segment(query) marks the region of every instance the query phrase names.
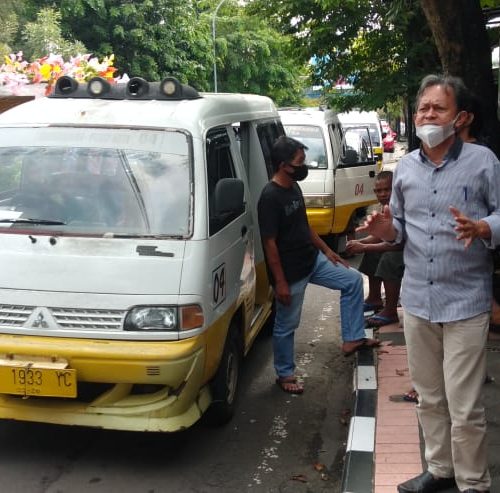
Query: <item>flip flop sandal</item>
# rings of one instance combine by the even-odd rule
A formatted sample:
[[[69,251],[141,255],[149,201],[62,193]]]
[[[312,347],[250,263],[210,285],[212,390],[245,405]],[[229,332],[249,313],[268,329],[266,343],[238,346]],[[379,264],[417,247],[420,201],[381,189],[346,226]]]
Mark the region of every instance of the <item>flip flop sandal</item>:
[[[276,384],[285,392],[291,394],[302,394],[304,391],[304,387],[298,383],[296,377],[277,377],[276,380]]]
[[[387,325],[388,325],[399,322],[399,318],[392,318],[377,314],[370,317],[365,320],[367,328],[368,327],[381,327]]]
[[[364,302],[363,306],[363,310],[364,312],[373,311],[375,312],[380,310],[384,307],[383,306],[382,304],[375,304]]]

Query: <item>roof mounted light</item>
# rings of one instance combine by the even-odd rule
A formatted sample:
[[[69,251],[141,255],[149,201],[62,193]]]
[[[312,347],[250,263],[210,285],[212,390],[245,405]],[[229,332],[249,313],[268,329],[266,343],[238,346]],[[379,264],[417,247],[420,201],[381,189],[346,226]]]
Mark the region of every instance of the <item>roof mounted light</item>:
[[[199,93],[192,87],[188,85],[180,83],[177,78],[171,77],[166,77],[160,82],[159,91],[159,95],[161,99],[170,99],[174,100],[189,99],[196,99],[200,97]]]
[[[61,76],[56,82],[54,94],[65,95],[70,94],[74,92],[78,89],[78,82],[73,78],[69,76]]]
[[[126,84],[122,83],[112,83],[107,79],[100,77],[94,77],[87,82],[77,82],[74,78],[67,76],[62,76],[57,80],[54,91],[48,96],[52,98],[77,98],[82,99],[97,98],[117,100],[188,100],[197,99],[201,97],[197,90],[190,86],[179,82],[175,77],[166,77],[160,82],[149,82],[139,77],[133,77]]]
[[[101,77],[94,77],[88,81],[87,90],[90,95],[94,97],[101,97],[110,91],[111,86],[109,82],[105,79]]]
[[[160,86],[160,91],[166,96],[171,97],[175,96],[179,96],[182,88],[180,82],[176,78],[172,77],[167,77],[161,81]]]
[[[126,93],[128,97],[135,98],[141,98],[148,94],[149,90],[149,83],[144,79],[140,77],[132,77],[128,82],[126,88]]]

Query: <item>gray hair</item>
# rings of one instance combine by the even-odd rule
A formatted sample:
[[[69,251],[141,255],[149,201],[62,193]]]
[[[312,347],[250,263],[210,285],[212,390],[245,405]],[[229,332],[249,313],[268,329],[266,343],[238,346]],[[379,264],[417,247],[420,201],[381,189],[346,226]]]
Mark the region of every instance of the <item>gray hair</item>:
[[[451,90],[453,94],[458,111],[466,110],[469,97],[468,94],[468,90],[461,78],[448,75],[437,75],[431,74],[423,78],[416,96],[416,104],[415,108],[418,109],[421,97],[427,88],[438,85],[444,86],[445,90],[447,91]]]

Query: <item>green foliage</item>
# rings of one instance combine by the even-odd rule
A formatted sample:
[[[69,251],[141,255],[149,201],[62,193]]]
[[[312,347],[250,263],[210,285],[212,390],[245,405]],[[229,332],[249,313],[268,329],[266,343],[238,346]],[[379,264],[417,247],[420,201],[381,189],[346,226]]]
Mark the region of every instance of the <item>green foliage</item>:
[[[281,35],[274,29],[270,28],[264,20],[256,16],[249,16],[244,8],[239,7],[234,3],[223,11],[227,14],[218,18],[216,32],[216,47],[219,90],[227,92],[246,92],[266,95],[274,99],[279,106],[297,104],[301,101],[305,69],[292,58],[290,47],[291,41],[289,36]]]
[[[24,42],[23,46],[26,59],[32,59],[39,58],[51,53],[59,54],[65,57],[73,55],[82,54],[86,52],[85,46],[80,42],[74,42],[64,39],[61,33],[61,15],[59,11],[51,8],[43,8],[38,13],[35,21],[27,23],[23,30],[23,36]]]
[[[168,75],[173,75],[200,90],[213,90],[214,45],[212,34],[213,13],[221,0],[2,0],[16,4],[20,13],[20,22],[27,25],[24,31],[25,38],[19,38],[11,45],[37,56],[43,51],[52,51],[63,46],[63,41],[67,40],[68,50],[75,49],[75,39],[81,40],[89,52],[100,58],[115,53],[115,65],[122,74],[140,76],[150,80],[158,80]],[[249,12],[247,7],[237,0],[226,0],[220,7],[216,20],[216,35],[215,46],[219,89],[228,92],[251,92],[268,95],[281,105],[298,104],[308,74],[302,61],[297,62],[291,37],[282,34],[270,25],[265,17]],[[48,38],[51,44],[42,43]]]
[[[313,83],[323,85],[331,104],[344,111],[355,106],[364,109],[377,109],[387,102],[412,93],[422,75],[434,70],[438,65],[437,55],[424,17],[416,0],[396,0],[389,2],[382,0],[283,0],[279,1],[253,0],[250,8],[256,13],[260,12],[284,32],[294,36],[296,53],[302,61],[311,60]],[[338,82],[348,82],[354,85],[354,91],[340,92],[335,89]]]
[[[200,21],[199,13],[196,8],[195,2],[187,0],[136,0],[132,2],[116,0],[58,0],[63,17],[62,23],[66,34],[74,33],[96,56],[104,56],[114,52],[116,59],[115,64],[122,73],[126,73],[130,76],[139,76],[152,80],[158,80],[168,75],[175,75],[183,82],[189,83],[201,90],[208,89],[211,70],[212,52],[209,25]]]
[[[14,44],[15,36],[19,29],[19,17],[17,12],[16,3],[14,0],[4,0],[4,1],[0,10],[0,24],[2,28],[0,32],[0,56],[3,60],[3,56],[8,54],[12,51],[12,47]]]
[[[116,58],[115,65],[123,73],[156,81],[171,74],[201,90],[211,90],[214,86],[213,78],[214,46],[212,35],[213,14],[220,0],[137,0],[133,1],[115,0],[53,0],[62,15],[61,24],[64,36],[80,38],[93,54],[100,57],[114,53]],[[228,0],[221,6],[216,19],[216,34],[215,50],[217,59],[218,83],[220,90],[231,92],[251,92],[268,95],[281,104],[295,104],[301,97],[303,68],[292,59],[290,48],[290,39],[269,27],[261,17],[247,15],[247,9],[235,0]],[[32,5],[45,6],[49,0],[29,0]]]

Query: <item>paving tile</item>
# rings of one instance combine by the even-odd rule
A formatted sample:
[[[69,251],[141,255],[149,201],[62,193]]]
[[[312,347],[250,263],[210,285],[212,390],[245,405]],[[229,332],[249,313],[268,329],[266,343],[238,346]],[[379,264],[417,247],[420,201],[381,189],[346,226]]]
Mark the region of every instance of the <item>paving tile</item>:
[[[384,464],[417,464],[422,467],[421,455],[419,451],[413,452],[386,453],[380,453],[376,454],[376,468]]]
[[[377,409],[382,411],[384,409],[389,412],[401,410],[415,411],[415,403],[407,402],[402,400],[400,401],[394,401],[389,399],[389,395],[384,399],[378,399],[377,405]],[[393,394],[396,395],[398,394]]]
[[[395,490],[394,485],[376,485],[373,493],[395,493]]]
[[[377,463],[375,469],[375,475],[380,474],[393,474],[397,471],[398,474],[403,473],[407,474],[407,473],[411,474],[411,477],[415,476],[422,472],[422,467],[421,463],[409,462],[411,463]]]
[[[412,443],[404,442],[406,443],[382,443],[376,442],[375,447],[375,453],[376,457],[379,453],[389,453],[393,454],[408,453],[420,453],[420,444]]]
[[[377,443],[384,444],[401,444],[401,435],[385,434],[377,434],[376,439]],[[406,435],[404,439],[406,444],[420,444],[419,434],[417,433],[410,435],[411,434]]]
[[[375,452],[375,488],[373,493],[395,493],[397,484],[405,481],[422,472],[422,468],[418,422],[414,403],[403,401],[402,397],[404,393],[409,391],[412,387],[408,369],[406,346],[387,346],[383,351],[379,351],[377,363],[377,379],[378,385],[377,398]],[[390,400],[391,396],[399,396],[401,400]]]
[[[418,427],[418,420],[416,414],[412,412],[412,414],[400,416],[394,416],[390,415],[384,416],[377,416],[377,427],[380,426],[394,425],[397,426],[409,426]]]
[[[385,485],[389,486],[392,485],[393,489],[393,493],[395,493],[396,489],[395,486],[410,479],[417,474],[410,472],[408,473],[378,473],[380,474],[375,473],[375,478],[374,482],[376,486],[381,485]]]

